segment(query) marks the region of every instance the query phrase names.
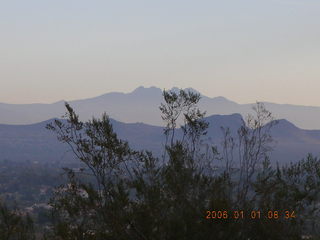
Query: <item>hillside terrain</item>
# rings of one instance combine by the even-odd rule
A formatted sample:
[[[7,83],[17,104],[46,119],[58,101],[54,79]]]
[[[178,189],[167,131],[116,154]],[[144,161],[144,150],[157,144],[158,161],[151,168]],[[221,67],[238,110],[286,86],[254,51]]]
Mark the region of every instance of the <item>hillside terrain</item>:
[[[53,119],[38,123],[27,125],[10,125],[0,124],[0,152],[1,160],[27,161],[37,161],[57,164],[62,166],[67,162],[72,161],[73,157],[67,146],[59,142],[54,134],[45,128],[47,124],[53,121]],[[303,130],[286,120],[279,120],[277,125],[273,127],[271,134],[275,140],[273,144],[274,148],[271,159],[273,163],[277,162],[282,163],[295,162],[305,157],[308,153],[312,153],[316,155],[320,154],[320,130]],[[162,127],[149,125],[142,123],[124,123],[111,119],[112,124],[115,131],[121,139],[127,140],[134,149],[141,150],[151,150],[156,156],[161,156],[165,140]],[[225,128],[229,127],[235,139],[237,130],[241,125],[243,117],[239,114],[233,114],[229,115],[213,115],[206,118],[206,120],[210,125],[204,140],[219,147],[223,139],[221,127]],[[176,135],[181,134],[179,128]]]

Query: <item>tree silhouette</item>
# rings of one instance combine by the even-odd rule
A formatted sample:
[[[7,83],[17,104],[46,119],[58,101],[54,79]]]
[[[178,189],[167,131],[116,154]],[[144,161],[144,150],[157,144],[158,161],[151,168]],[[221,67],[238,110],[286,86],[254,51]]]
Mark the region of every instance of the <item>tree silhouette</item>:
[[[81,171],[76,172],[71,169],[64,169],[69,182],[57,188],[51,203],[53,210],[52,239],[214,239],[300,239],[303,234],[315,231],[316,224],[306,223],[302,217],[293,215],[305,209],[307,204],[313,204],[312,212],[318,209],[319,172],[313,169],[319,169],[319,160],[311,157],[299,164],[275,169],[270,165],[269,154],[272,149],[272,137],[269,131],[275,123],[271,115],[260,102],[255,109],[256,116],[249,116],[239,129],[235,138],[229,129],[223,129],[224,135],[221,154],[216,146],[211,146],[211,152],[203,148],[208,124],[198,106],[200,95],[189,91],[180,90],[179,92],[163,91],[164,102],[160,107],[165,124],[164,133],[167,140],[165,145],[163,161],[146,151],[136,151],[130,148],[128,143],[119,139],[113,129],[108,117],[105,113],[101,119],[95,119],[85,122],[81,122],[72,107],[66,103],[66,120],[56,120],[46,127],[56,133],[59,140],[69,145],[75,156],[84,166]],[[215,166],[213,161],[222,161],[222,166]],[[181,134],[177,134],[178,123],[182,123],[179,130]],[[285,211],[289,211],[288,219]]]

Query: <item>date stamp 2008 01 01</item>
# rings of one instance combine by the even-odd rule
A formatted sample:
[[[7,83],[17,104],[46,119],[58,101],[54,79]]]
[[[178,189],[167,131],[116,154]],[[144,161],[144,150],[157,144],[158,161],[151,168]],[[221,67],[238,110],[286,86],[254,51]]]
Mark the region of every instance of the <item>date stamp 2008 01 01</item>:
[[[212,211],[206,211],[206,215],[205,218],[208,219],[222,219],[220,220],[227,219],[257,219],[255,220],[264,219],[292,219],[296,218],[296,216],[295,211],[285,210],[284,211],[274,210],[263,211],[257,210],[248,211],[248,212],[241,210],[232,211],[218,210],[214,210]]]

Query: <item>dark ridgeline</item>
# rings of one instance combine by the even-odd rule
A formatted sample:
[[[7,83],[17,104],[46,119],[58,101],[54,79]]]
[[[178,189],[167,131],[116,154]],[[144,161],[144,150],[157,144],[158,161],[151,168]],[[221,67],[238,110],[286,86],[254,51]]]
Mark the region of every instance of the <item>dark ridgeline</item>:
[[[73,162],[74,157],[70,152],[67,146],[58,142],[55,135],[45,129],[46,124],[51,123],[53,119],[39,123],[30,125],[8,125],[0,124],[0,149],[1,159],[5,159],[13,161],[23,161],[28,160],[51,164],[57,164],[62,167],[66,162]],[[296,162],[305,157],[306,153],[311,153],[317,156],[320,152],[320,130],[304,130],[297,127],[285,120],[279,120],[278,124],[270,131],[275,141],[274,146],[274,150],[271,154],[271,158],[272,164],[280,163],[280,165],[291,162]],[[132,148],[138,150],[146,149],[152,151],[156,156],[160,156],[163,152],[162,148],[166,138],[163,134],[163,128],[142,123],[124,123],[110,119],[114,129],[120,139],[127,140]],[[223,139],[223,134],[221,127],[229,128],[234,135],[237,133],[237,129],[241,126],[242,118],[240,114],[232,114],[230,115],[214,115],[204,118],[209,124],[208,133],[204,138],[210,138],[213,144],[219,145]],[[181,129],[177,129],[178,137],[181,133]]]

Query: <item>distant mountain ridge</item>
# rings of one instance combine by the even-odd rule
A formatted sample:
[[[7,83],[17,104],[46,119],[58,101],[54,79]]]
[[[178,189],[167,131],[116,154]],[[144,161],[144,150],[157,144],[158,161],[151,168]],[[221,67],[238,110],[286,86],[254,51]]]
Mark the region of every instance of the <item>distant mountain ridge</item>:
[[[8,160],[21,161],[25,160],[34,161],[39,161],[51,163],[56,162],[63,164],[72,161],[73,157],[68,147],[57,140],[55,134],[45,128],[48,123],[53,121],[53,119],[30,125],[10,125],[0,124],[0,160]],[[274,163],[279,162],[283,164],[290,162],[295,162],[305,157],[309,153],[320,156],[320,130],[304,130],[297,127],[287,120],[279,120],[278,124],[274,126],[271,133],[275,141],[275,148],[271,155],[271,161]],[[163,153],[163,148],[165,141],[162,127],[149,125],[144,123],[125,123],[110,119],[115,131],[121,139],[128,140],[130,146],[136,149],[143,150],[149,150],[159,156]],[[208,132],[206,136],[212,143],[219,146],[222,141],[222,134],[221,127],[229,127],[233,135],[236,136],[236,132],[242,121],[242,116],[238,114],[230,115],[213,115],[206,118],[206,120],[209,124]],[[177,136],[180,130],[178,128]]]
[[[96,97],[85,99],[69,101],[70,104],[80,116],[84,120],[90,119],[93,116],[99,117],[104,112],[114,119],[125,123],[142,122],[153,125],[162,126],[162,121],[160,115],[159,106],[162,101],[162,89],[155,87],[146,88],[139,87],[129,93],[113,92],[104,94]],[[63,101],[50,104],[10,104],[0,103],[0,123],[5,124],[28,124],[40,122],[52,118],[59,118],[64,114],[65,110]],[[275,117],[279,119],[286,119],[301,128],[306,129],[320,129],[320,107],[301,106],[295,105],[270,103],[266,102],[265,105],[268,110],[272,112]],[[239,113],[244,116],[251,112],[253,104],[239,104],[229,100],[221,96],[211,98],[203,95],[199,105],[201,109],[207,112],[207,115],[220,114],[228,114]],[[198,92],[197,90],[189,88],[189,90]],[[172,88],[177,92],[178,88]]]

